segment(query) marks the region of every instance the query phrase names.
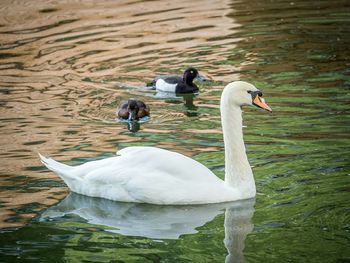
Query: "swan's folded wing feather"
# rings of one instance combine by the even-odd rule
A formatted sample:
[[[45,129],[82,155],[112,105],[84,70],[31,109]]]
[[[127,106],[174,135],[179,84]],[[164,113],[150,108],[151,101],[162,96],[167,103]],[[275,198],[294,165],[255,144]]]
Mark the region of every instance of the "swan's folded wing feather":
[[[90,162],[74,168],[74,172],[84,177],[84,183],[71,186],[72,191],[85,194],[90,196],[101,197],[113,200],[132,202],[143,202],[163,204],[180,203],[185,203],[184,197],[195,196],[201,195],[201,193],[210,193],[210,189],[217,183],[220,184],[224,183],[214,175],[211,171],[201,164],[194,160],[181,154],[153,147],[128,147],[118,152],[116,157],[113,157],[102,160]],[[209,191],[203,191],[203,189],[208,189]]]
[[[156,171],[174,176],[174,177],[188,181],[194,180],[199,182],[202,181],[215,181],[219,179],[206,167],[202,164],[186,156],[179,153],[154,147],[132,147],[124,148],[116,153],[126,162],[132,161],[129,164],[130,167],[140,168],[139,173],[144,174],[144,171],[149,170],[150,174]],[[123,164],[126,169],[128,166]]]

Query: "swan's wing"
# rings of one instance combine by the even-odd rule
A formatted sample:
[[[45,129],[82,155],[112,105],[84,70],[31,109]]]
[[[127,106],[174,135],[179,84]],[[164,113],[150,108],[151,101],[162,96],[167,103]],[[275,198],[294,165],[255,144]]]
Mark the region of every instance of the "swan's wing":
[[[212,187],[213,184],[222,183],[211,171],[201,164],[194,160],[181,154],[153,147],[129,147],[117,152],[117,156],[103,160],[110,160],[90,171],[85,176],[85,181],[89,186],[89,196],[99,196],[111,199],[139,202],[138,201],[153,203],[181,203],[181,198],[188,197],[189,193],[198,196],[196,192],[205,187]],[[100,190],[102,185],[104,190],[101,196]],[[118,197],[110,198],[117,193]]]
[[[173,177],[177,180],[196,181],[207,180],[205,181],[216,179],[216,176],[206,167],[200,163],[184,155],[174,152],[154,147],[127,147],[117,152],[117,156],[95,161],[91,161],[72,168],[71,173],[84,179],[105,180],[119,180],[124,177],[129,180],[135,177],[153,177],[157,174]]]
[[[188,181],[193,180],[212,180],[212,177],[217,178],[207,167],[193,159],[179,153],[154,147],[127,147],[117,152],[117,156],[121,156],[124,162],[132,167],[136,167],[143,174],[147,172],[151,173],[158,172],[165,174],[168,174],[180,180],[184,180]]]

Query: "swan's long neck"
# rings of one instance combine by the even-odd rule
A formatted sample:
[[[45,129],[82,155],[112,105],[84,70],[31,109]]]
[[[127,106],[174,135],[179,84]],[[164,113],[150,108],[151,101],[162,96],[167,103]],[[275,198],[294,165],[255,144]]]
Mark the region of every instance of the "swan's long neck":
[[[242,112],[240,107],[229,102],[229,100],[232,95],[230,89],[225,89],[222,95],[220,107],[225,149],[225,183],[231,187],[237,188],[245,193],[246,197],[251,197],[255,196],[255,183],[251,167],[248,161],[243,137],[242,122]]]

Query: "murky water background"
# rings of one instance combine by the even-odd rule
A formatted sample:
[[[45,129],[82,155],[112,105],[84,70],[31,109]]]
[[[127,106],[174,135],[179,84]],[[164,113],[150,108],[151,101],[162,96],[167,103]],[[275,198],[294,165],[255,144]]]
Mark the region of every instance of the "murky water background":
[[[0,223],[1,229],[0,262],[225,262],[346,262],[350,260],[349,245],[349,168],[350,145],[349,141],[350,57],[350,3],[344,1],[106,1],[4,1],[0,2],[0,143],[1,147],[0,160]],[[36,156],[39,152],[70,164],[77,164],[113,155],[117,149],[133,145],[151,145],[180,152],[202,162],[222,178],[224,171],[224,155],[219,113],[219,98],[224,84],[239,79],[250,81],[263,91],[274,112],[272,116],[256,109],[245,109],[245,138],[249,158],[254,171],[258,192],[255,202],[244,202],[225,206],[181,208],[127,205],[70,195],[64,200],[68,192],[63,182],[41,165]],[[163,98],[142,87],[156,75],[168,73],[180,74],[188,66],[195,66],[210,81],[199,83],[201,93],[194,98]],[[151,120],[140,125],[138,132],[129,131],[126,124],[115,122],[115,109],[119,102],[130,97],[142,99],[151,106]]]

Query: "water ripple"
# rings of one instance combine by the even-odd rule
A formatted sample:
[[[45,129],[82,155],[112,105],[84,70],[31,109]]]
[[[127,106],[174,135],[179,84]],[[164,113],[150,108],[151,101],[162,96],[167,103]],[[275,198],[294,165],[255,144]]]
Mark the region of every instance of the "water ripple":
[[[253,109],[245,108],[244,131],[248,154],[256,177],[258,192],[255,219],[256,231],[246,243],[247,261],[264,261],[265,254],[273,249],[288,261],[300,262],[306,259],[294,258],[295,251],[312,250],[311,244],[322,244],[325,233],[331,228],[335,236],[344,237],[345,211],[348,180],[349,132],[348,104],[350,43],[348,1],[212,1],[90,1],[71,0],[63,2],[18,0],[0,2],[0,143],[2,150],[0,154],[1,212],[0,223],[2,227],[21,226],[42,209],[62,199],[66,192],[64,185],[52,174],[43,169],[37,158],[37,151],[72,164],[112,156],[117,150],[130,145],[152,145],[174,150],[193,157],[207,165],[220,177],[224,177],[224,155],[219,112],[219,98],[223,86],[230,81],[240,79],[251,81],[264,91],[264,95],[274,110],[272,116]],[[164,96],[146,88],[145,84],[160,74],[182,74],[184,69],[190,66],[196,67],[209,81],[199,84],[200,94],[193,98]],[[129,97],[143,99],[151,108],[151,119],[130,131],[127,125],[116,121],[115,111],[119,103]],[[287,239],[304,246],[297,248],[289,259],[284,254],[289,246],[279,247]],[[69,235],[57,234],[51,238],[56,241],[69,239]],[[38,245],[47,246],[44,241]],[[300,229],[300,235],[294,235]]]

